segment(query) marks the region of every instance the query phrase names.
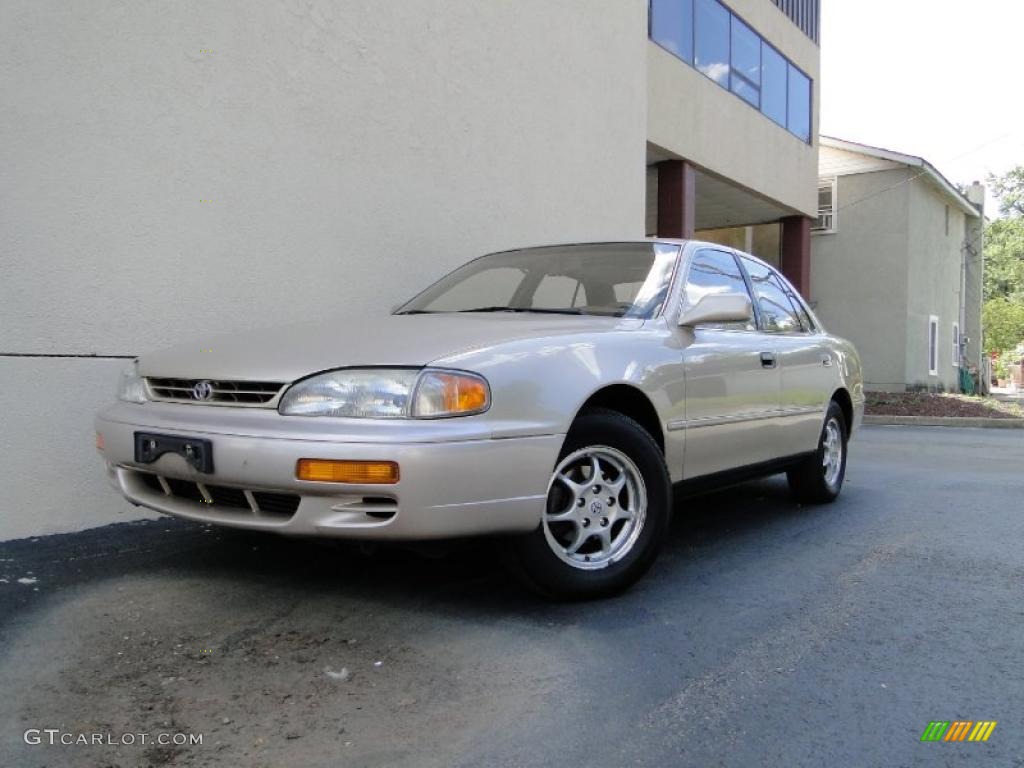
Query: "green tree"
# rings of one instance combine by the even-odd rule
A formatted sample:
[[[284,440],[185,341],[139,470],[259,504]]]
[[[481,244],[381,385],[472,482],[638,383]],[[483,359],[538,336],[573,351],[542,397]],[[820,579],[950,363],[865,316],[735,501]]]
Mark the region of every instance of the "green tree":
[[[990,222],[985,229],[984,257],[985,261],[983,310],[984,348],[987,353],[1013,349],[1024,340],[1024,166],[1019,166],[1002,176],[988,175],[988,184],[1000,198],[999,210],[1003,217]]]
[[[985,301],[982,310],[982,322],[984,330],[984,352],[989,353],[1013,349],[1024,340],[1024,301],[1001,298],[995,298]]]
[[[987,180],[988,184],[1000,199],[1000,213],[1005,217],[1024,217],[1024,166],[1018,166],[1001,176],[989,174]]]
[[[1020,301],[1024,301],[1024,217],[997,219],[988,224],[985,231],[984,252],[985,263],[984,284],[984,296],[986,300],[997,298],[1015,298]]]

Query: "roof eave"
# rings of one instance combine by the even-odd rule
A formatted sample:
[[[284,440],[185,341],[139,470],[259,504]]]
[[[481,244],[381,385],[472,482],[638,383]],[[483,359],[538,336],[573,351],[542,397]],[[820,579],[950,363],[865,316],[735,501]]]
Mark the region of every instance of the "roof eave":
[[[930,163],[923,158],[868,145],[827,136],[821,136],[819,140],[820,145],[870,156],[911,167],[922,169],[922,175],[927,175],[931,181],[956,202],[957,206],[969,217],[976,218],[981,216],[980,211],[962,195],[956,187],[940,172]]]

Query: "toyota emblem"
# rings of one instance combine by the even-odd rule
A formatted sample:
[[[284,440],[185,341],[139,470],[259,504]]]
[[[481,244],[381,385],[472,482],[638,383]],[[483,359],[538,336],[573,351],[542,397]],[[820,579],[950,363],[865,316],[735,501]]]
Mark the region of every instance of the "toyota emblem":
[[[195,384],[192,389],[192,399],[201,401],[210,399],[213,393],[213,388],[211,382],[208,380],[202,380]]]

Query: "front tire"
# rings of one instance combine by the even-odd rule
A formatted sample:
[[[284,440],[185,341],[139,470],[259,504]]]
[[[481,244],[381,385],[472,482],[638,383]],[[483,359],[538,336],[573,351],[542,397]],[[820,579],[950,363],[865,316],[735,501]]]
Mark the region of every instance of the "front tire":
[[[787,476],[791,491],[797,502],[815,504],[832,502],[839,496],[845,476],[848,434],[843,409],[833,400],[828,409],[816,451],[794,468],[788,471]]]
[[[579,416],[570,429],[549,482],[546,506],[540,527],[532,533],[514,540],[512,548],[513,568],[527,585],[547,596],[565,599],[595,598],[621,592],[637,581],[652,564],[667,534],[671,508],[670,480],[661,450],[650,434],[637,422],[617,412],[605,409],[592,409]]]

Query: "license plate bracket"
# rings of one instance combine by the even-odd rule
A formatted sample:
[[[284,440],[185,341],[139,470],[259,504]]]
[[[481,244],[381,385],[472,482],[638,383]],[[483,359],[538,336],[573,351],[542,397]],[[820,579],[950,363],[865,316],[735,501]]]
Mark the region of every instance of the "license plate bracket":
[[[211,474],[214,470],[212,450],[212,441],[205,439],[144,432],[134,432],[135,461],[144,464],[152,463],[167,453],[174,453],[185,459],[187,463],[200,472],[206,474]]]

